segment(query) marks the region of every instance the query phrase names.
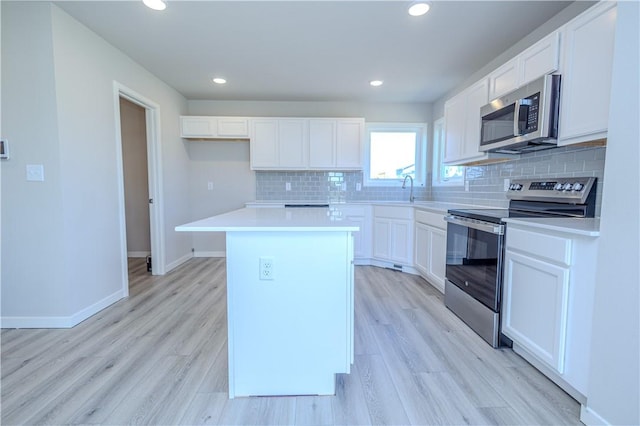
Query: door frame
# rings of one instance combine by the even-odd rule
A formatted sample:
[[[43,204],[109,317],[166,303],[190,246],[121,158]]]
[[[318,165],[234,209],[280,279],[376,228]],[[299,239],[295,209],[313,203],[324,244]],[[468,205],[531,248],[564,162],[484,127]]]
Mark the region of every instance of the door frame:
[[[123,98],[145,109],[149,197],[154,202],[149,204],[151,252],[153,257],[152,268],[152,275],[165,275],[164,215],[162,192],[162,167],[160,137],[161,133],[160,122],[160,106],[142,95],[114,80],[113,86],[116,135],[116,152],[120,233],[120,249],[121,253],[123,293],[128,296],[128,271],[124,182],[124,175],[120,110],[120,98]]]

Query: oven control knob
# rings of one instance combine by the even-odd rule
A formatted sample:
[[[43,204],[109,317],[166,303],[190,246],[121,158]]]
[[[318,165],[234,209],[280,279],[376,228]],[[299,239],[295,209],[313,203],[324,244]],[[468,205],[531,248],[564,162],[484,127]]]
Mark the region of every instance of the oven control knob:
[[[554,190],[555,190],[559,191],[563,189],[563,184],[561,183],[557,183],[556,185],[555,183]]]
[[[584,185],[578,182],[577,182],[573,184],[573,190],[576,191],[580,191],[584,189]]]
[[[574,186],[570,183],[565,183],[563,186],[563,190],[566,191],[570,191],[573,187]]]
[[[523,186],[524,185],[517,183],[519,184],[515,184],[515,189],[519,191],[520,190],[522,190]]]

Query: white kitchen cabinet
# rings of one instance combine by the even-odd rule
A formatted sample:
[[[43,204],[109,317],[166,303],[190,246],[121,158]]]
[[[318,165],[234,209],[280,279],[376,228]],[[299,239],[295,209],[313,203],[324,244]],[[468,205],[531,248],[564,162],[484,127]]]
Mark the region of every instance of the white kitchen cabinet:
[[[557,384],[579,401],[584,401],[588,385],[590,342],[597,253],[597,238],[528,226],[525,220],[513,222],[507,220],[502,303],[502,332],[513,340],[513,349],[530,362]]]
[[[208,139],[245,138],[249,138],[248,118],[242,117],[226,117],[204,116],[181,116],[180,121],[181,137],[185,138]]]
[[[372,246],[371,236],[372,232],[371,227],[371,205],[342,205],[338,204],[330,206],[332,213],[345,218],[359,226],[360,231],[353,233],[354,237],[354,259],[357,264],[368,264],[368,260],[371,258]]]
[[[465,164],[477,162],[483,162],[491,158],[500,156],[479,151],[481,121],[480,108],[488,103],[488,94],[489,80],[485,78],[468,88],[460,94],[445,102],[444,114],[445,118],[445,145],[444,164]]]
[[[559,31],[555,31],[527,49],[489,74],[489,100],[492,100],[534,80],[544,75],[552,73],[559,69],[559,61],[560,35]]]
[[[616,2],[600,2],[565,25],[562,34],[563,38],[562,61],[562,95],[560,109],[558,145],[566,145],[607,138],[609,104],[613,58],[613,51],[617,11]]]
[[[415,215],[415,258],[414,267],[425,279],[440,291],[444,293],[445,272],[446,264],[446,224],[442,218],[445,215],[426,211],[416,210]]]
[[[517,57],[516,57],[501,66],[489,75],[489,99],[494,99],[511,91],[517,88],[520,83],[519,62]]]
[[[311,168],[333,168],[335,165],[337,138],[337,124],[336,120],[328,119],[309,119],[309,164]]]
[[[518,56],[519,82],[520,86],[535,80],[540,77],[554,72],[559,69],[560,35],[560,31],[555,31],[530,47]]]
[[[306,169],[308,165],[307,152],[307,132],[305,119],[293,119],[264,118],[251,120],[250,158],[251,168],[255,170],[291,169],[296,170]]]
[[[309,169],[337,169],[341,170],[362,169],[362,151],[364,132],[364,119],[339,119],[320,118],[316,119],[309,119]]]
[[[405,266],[413,266],[413,207],[385,206],[374,206],[373,227],[373,258],[379,260],[392,262],[394,265]]]

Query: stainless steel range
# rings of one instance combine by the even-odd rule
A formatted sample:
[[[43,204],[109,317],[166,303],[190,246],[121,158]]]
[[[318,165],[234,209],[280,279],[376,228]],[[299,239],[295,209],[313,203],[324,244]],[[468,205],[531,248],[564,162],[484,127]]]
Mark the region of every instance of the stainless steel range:
[[[508,209],[451,209],[445,219],[447,223],[447,247],[445,297],[445,305],[457,315],[485,340],[494,347],[511,344],[509,340],[500,333],[500,312],[505,232],[505,225],[502,219],[509,217],[570,217],[581,218],[594,217],[596,200],[596,177],[574,178],[542,179],[524,179],[512,181],[506,194],[510,200]]]

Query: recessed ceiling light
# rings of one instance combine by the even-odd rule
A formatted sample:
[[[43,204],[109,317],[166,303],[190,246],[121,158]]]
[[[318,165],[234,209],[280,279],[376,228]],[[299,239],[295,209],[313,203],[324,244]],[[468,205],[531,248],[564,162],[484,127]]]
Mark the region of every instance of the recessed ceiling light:
[[[370,80],[370,85],[374,87],[382,86],[383,82],[382,80],[372,80],[371,82]]]
[[[148,7],[154,10],[162,10],[166,9],[167,5],[164,0],[143,0],[143,3]]]
[[[226,79],[218,77],[214,78],[213,77],[212,81],[217,84],[225,84],[227,82]]]
[[[421,16],[425,14],[429,11],[431,5],[427,2],[415,2],[410,5],[408,12],[411,16]]]

